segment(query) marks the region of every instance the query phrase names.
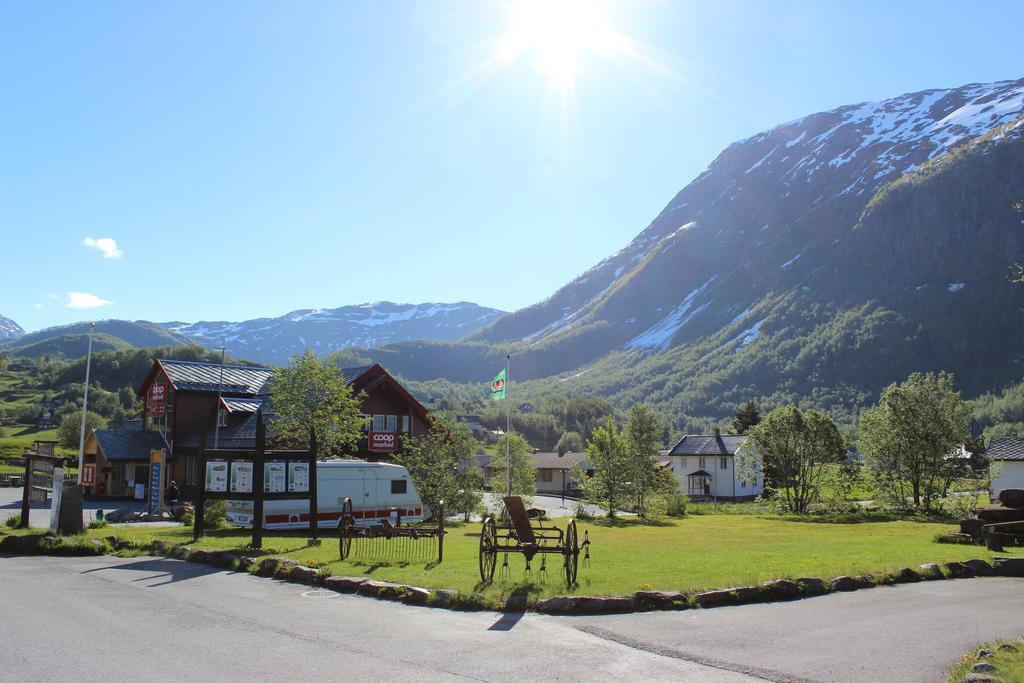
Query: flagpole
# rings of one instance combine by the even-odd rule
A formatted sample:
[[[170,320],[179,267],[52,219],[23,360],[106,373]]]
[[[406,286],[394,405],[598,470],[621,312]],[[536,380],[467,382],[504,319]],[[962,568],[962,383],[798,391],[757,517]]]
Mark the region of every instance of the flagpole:
[[[511,471],[510,448],[510,406],[508,394],[508,390],[510,379],[510,354],[507,354],[506,359],[505,394],[506,414],[506,495],[511,496]]]

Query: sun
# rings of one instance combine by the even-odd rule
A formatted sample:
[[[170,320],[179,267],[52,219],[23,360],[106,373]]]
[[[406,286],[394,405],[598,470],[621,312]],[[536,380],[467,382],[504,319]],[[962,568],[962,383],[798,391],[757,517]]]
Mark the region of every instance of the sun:
[[[590,55],[613,57],[622,52],[626,40],[611,27],[607,4],[596,0],[515,0],[508,5],[508,30],[500,42],[500,60],[507,63],[529,59],[551,84],[562,87],[570,86],[576,78],[584,57]]]

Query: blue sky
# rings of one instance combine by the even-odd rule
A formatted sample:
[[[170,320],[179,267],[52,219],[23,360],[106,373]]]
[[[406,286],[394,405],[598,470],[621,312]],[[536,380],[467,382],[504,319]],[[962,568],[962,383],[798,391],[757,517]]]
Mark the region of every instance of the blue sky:
[[[649,2],[570,5],[554,18],[544,4],[437,2],[28,2],[0,4],[0,61],[3,71],[0,116],[0,231],[4,256],[0,311],[30,330],[83,319],[238,320],[378,300],[409,302],[467,300],[508,310],[532,305],[625,244],[727,144],[788,120],[835,106],[923,89],[1023,77],[1017,3],[986,3],[984,11],[969,11],[963,3],[817,2]]]

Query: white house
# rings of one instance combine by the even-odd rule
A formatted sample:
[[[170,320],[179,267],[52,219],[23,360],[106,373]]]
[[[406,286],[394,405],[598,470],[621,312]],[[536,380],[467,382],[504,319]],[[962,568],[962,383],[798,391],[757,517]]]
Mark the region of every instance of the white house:
[[[673,473],[679,482],[679,492],[695,498],[734,501],[749,500],[763,494],[764,488],[760,455],[756,453],[740,452],[746,437],[739,435],[723,435],[717,427],[712,435],[685,435],[668,453]],[[745,457],[750,459],[750,465],[743,465]]]
[[[1024,438],[1016,437],[996,437],[991,440],[986,453],[989,460],[996,468],[998,475],[992,480],[991,499],[997,498],[1000,492],[1005,489],[1024,489]]]

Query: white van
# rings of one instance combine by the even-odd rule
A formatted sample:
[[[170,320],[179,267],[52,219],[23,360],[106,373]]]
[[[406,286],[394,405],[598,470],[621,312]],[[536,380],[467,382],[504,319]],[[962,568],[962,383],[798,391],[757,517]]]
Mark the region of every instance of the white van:
[[[344,498],[352,499],[354,519],[357,525],[367,525],[386,518],[395,523],[399,510],[403,523],[421,522],[430,516],[430,509],[423,506],[410,475],[404,467],[390,463],[355,461],[317,462],[317,487],[318,523],[320,528],[336,528],[339,523]],[[264,529],[300,529],[309,527],[309,503],[301,500],[264,501]],[[253,501],[228,501],[227,520],[239,526],[251,526],[253,518]]]

